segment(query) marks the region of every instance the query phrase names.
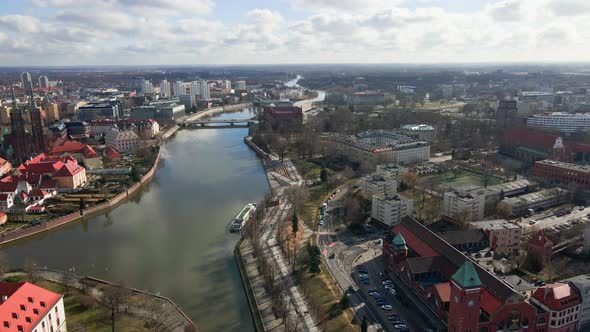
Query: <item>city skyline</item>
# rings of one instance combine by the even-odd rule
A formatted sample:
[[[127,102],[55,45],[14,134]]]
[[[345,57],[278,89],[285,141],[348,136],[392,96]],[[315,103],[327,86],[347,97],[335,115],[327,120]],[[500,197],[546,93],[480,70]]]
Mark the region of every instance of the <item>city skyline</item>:
[[[8,0],[0,11],[0,59],[5,66],[184,65],[361,63],[404,63],[583,62],[587,60],[583,54],[588,51],[590,4],[580,0],[559,1],[555,0],[455,1],[428,0],[416,1],[351,0],[341,1],[322,0],[318,1],[299,0],[234,2],[229,0],[151,1],[113,0],[104,1],[42,0],[18,1]]]

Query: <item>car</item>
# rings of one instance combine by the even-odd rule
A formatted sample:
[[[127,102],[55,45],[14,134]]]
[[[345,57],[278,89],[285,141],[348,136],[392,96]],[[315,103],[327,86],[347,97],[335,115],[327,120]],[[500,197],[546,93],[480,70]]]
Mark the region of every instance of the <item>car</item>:
[[[578,210],[582,211],[586,208],[584,206],[580,206],[579,205]]]
[[[390,289],[393,287],[389,284],[385,284],[387,285],[384,285],[384,289]]]
[[[392,284],[392,281],[388,279],[386,279],[382,281],[383,286],[384,285],[388,285]]]
[[[407,325],[403,324],[399,323],[401,324],[395,324],[394,327],[399,330],[403,329],[407,329]]]
[[[530,225],[533,225],[537,222],[535,220],[531,220],[527,223]]]
[[[365,285],[369,285],[369,281],[366,279],[364,280],[362,280],[361,283]]]
[[[395,289],[394,288],[390,288],[389,290],[392,295],[396,295],[397,293]]]
[[[378,274],[380,278],[383,278],[384,277],[384,273],[383,272],[379,272],[379,274]]]
[[[399,323],[400,320],[399,317],[395,316],[390,316],[389,315],[388,320],[393,322],[394,324]]]
[[[388,311],[391,311],[392,310],[392,306],[387,304],[383,305],[381,305],[381,309]]]

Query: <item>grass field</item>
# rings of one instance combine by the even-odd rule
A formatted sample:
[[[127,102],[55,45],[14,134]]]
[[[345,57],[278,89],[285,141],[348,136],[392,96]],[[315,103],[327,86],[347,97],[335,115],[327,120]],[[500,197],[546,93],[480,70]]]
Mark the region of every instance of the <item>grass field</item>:
[[[482,175],[464,170],[462,170],[455,174],[451,172],[437,175],[426,176],[427,179],[437,179],[441,184],[449,186],[476,185],[484,186],[485,182],[485,177]],[[487,186],[489,186],[501,183],[501,181],[494,177],[489,177]]]

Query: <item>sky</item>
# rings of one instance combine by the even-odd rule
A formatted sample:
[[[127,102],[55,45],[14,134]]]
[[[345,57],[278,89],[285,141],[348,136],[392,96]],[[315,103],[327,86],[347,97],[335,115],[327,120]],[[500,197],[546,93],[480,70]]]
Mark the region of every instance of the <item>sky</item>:
[[[0,9],[0,66],[159,65],[287,64],[322,63],[408,63],[587,62],[590,58],[590,0],[3,0]]]

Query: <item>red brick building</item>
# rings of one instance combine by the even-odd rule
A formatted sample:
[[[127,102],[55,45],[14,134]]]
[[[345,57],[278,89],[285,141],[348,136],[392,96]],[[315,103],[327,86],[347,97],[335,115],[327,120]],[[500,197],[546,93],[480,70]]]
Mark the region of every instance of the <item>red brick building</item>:
[[[298,120],[302,120],[303,114],[301,107],[299,107],[288,105],[279,105],[277,106],[272,105],[268,106],[265,106],[263,110],[264,110],[264,115],[275,119]]]
[[[541,230],[539,230],[530,239],[527,244],[527,251],[529,255],[538,255],[545,263],[551,260],[552,253],[552,249],[554,244],[552,240]]]
[[[547,332],[573,332],[577,330],[577,326],[580,318],[580,305],[581,301],[577,289],[566,283],[555,283],[539,288],[533,292],[531,301],[535,303],[545,311],[549,312],[549,319]]]
[[[590,188],[590,166],[586,165],[585,166],[574,164],[551,160],[536,161],[533,170],[533,175],[556,182],[564,184],[574,184],[586,188]]]
[[[406,217],[386,234],[383,243],[383,258],[386,264],[386,268],[400,289],[410,297],[417,298],[428,312],[448,326],[450,332],[490,332],[503,331],[548,332],[549,312],[527,299],[509,285],[475,263],[436,234],[412,218]],[[545,303],[544,298],[539,303]]]
[[[562,147],[558,149],[554,149],[556,142],[560,136],[542,132],[528,128],[510,128],[505,131],[503,142],[500,147],[501,152],[518,159],[530,162],[547,159],[553,159],[568,162],[579,162],[590,161],[590,145],[575,142],[565,139],[561,140]]]

